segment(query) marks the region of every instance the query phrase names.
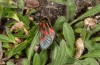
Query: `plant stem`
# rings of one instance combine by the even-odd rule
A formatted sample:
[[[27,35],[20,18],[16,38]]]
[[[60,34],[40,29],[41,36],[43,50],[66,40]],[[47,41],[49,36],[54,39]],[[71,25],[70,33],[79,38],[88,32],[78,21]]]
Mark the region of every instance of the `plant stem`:
[[[76,19],[69,24],[71,25],[78,21],[78,19]]]

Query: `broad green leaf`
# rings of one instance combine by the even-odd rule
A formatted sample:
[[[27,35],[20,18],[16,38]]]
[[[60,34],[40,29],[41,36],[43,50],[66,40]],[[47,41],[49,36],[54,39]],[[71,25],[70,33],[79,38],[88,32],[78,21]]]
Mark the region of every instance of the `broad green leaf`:
[[[86,61],[90,64],[87,65],[99,65],[99,64],[95,59],[91,58],[86,58],[85,61]],[[85,64],[84,63],[84,65],[85,65]]]
[[[83,65],[79,62],[76,62],[72,65]]]
[[[100,57],[100,50],[96,50],[91,52],[90,52],[82,56],[81,58],[90,57]]]
[[[87,58],[83,60],[76,60],[74,64],[71,65],[99,65],[97,61],[95,59],[91,58]]]
[[[77,19],[70,23],[71,25],[76,22],[86,17],[88,17],[94,15],[95,15],[95,14],[100,12],[100,4],[98,4],[98,5],[94,7],[82,15],[77,18]]]
[[[71,65],[88,65],[89,63],[83,60],[80,60],[76,59],[75,63]]]
[[[71,65],[75,63],[76,59],[73,57],[67,57],[65,63],[63,64],[67,65],[65,64]]]
[[[82,65],[89,65],[89,63],[88,62],[84,60],[80,60],[81,64]]]
[[[62,29],[63,28],[63,24],[65,21],[65,17],[62,16],[58,18],[55,23],[53,27],[54,27],[55,31],[58,31]]]
[[[41,59],[41,65],[45,65],[47,61],[48,57],[47,55],[47,51],[45,50],[43,51],[39,54]]]
[[[72,56],[71,52],[67,47],[66,49],[67,46],[65,41],[63,39],[60,43],[60,46],[58,46],[57,50],[58,48],[57,52],[56,57],[52,59],[51,63],[47,65],[64,65],[64,64],[68,62],[65,62],[69,59],[67,58]],[[60,53],[59,54],[59,52],[60,52]]]
[[[21,61],[22,65],[30,65],[30,61],[26,58],[22,59],[22,63]]]
[[[10,61],[9,61],[5,64],[8,65],[15,65],[14,62]]]
[[[76,11],[76,7],[75,0],[67,0],[66,4],[67,6],[67,16],[66,19],[67,17],[67,22],[74,16]]]
[[[75,39],[74,32],[72,28],[68,23],[64,23],[63,28],[63,33],[64,37],[68,44],[71,49],[72,49],[72,50],[74,54],[74,47]]]
[[[85,47],[89,50],[87,51],[91,51],[90,52],[94,50],[93,46],[95,45],[94,42],[93,42],[90,40],[86,41],[85,42]]]
[[[59,48],[58,44],[54,43],[53,47],[51,51],[52,55],[51,54],[52,59],[56,59],[56,56],[58,52],[58,48]]]
[[[31,60],[31,58],[34,52],[34,49],[39,40],[39,33],[38,30],[30,46],[28,53],[28,60]]]
[[[12,42],[12,40],[10,40],[8,36],[0,34],[0,41],[3,42]]]
[[[88,50],[90,52],[97,50],[100,50],[100,46],[99,48],[100,44],[98,43],[96,43],[90,40],[86,41],[85,42],[85,46]]]
[[[33,60],[33,64],[31,65],[41,65],[41,60],[39,54],[36,53],[34,56]]]

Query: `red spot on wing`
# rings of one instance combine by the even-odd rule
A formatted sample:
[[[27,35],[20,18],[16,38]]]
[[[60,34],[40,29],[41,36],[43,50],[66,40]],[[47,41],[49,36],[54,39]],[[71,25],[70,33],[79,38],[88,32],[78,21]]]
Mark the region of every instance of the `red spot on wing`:
[[[45,39],[42,35],[41,40],[41,41],[45,41],[43,40]]]
[[[51,28],[49,28],[50,35],[51,35],[55,34],[54,30]]]

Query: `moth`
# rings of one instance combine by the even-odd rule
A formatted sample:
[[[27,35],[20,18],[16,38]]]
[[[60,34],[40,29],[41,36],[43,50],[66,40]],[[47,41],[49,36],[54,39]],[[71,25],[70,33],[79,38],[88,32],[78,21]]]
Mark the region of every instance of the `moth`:
[[[33,14],[34,17],[32,18],[34,18],[38,21],[39,25],[39,27],[41,34],[39,43],[41,48],[42,49],[46,49],[52,44],[55,37],[55,32],[53,28],[53,25],[56,20],[59,16],[61,16],[65,15],[65,11],[66,9],[65,5],[52,2],[51,2],[47,0],[33,0],[34,1],[30,0],[25,0],[26,3],[24,4],[28,6],[28,7],[32,7],[30,8],[35,7],[36,8],[37,6],[37,12],[34,16]],[[34,2],[36,1],[37,3]],[[39,5],[38,3],[39,1]]]
[[[40,41],[39,41],[41,49],[47,49],[53,42],[55,36],[55,32],[53,28],[48,25],[48,23],[44,22],[43,21],[40,25],[40,33],[41,31]]]
[[[49,2],[45,0],[41,1],[43,0],[40,0],[41,4],[40,2],[39,13],[36,14],[47,21],[41,20],[39,21],[40,25],[39,24],[40,28],[41,35],[40,40],[40,44],[39,42],[41,49],[46,49],[52,44],[54,39],[56,35],[56,34],[53,28],[53,24],[54,24],[58,17],[63,16],[65,15],[65,11],[66,9],[65,5],[52,2]],[[44,1],[46,2],[43,2]]]

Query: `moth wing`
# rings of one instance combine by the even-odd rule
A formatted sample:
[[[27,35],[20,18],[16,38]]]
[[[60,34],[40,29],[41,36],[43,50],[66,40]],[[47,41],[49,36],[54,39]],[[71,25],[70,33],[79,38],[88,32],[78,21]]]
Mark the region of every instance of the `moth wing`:
[[[47,49],[53,42],[55,35],[55,33],[53,29],[51,28],[49,28],[48,34],[44,35],[43,34],[40,40],[40,45],[41,49]]]

